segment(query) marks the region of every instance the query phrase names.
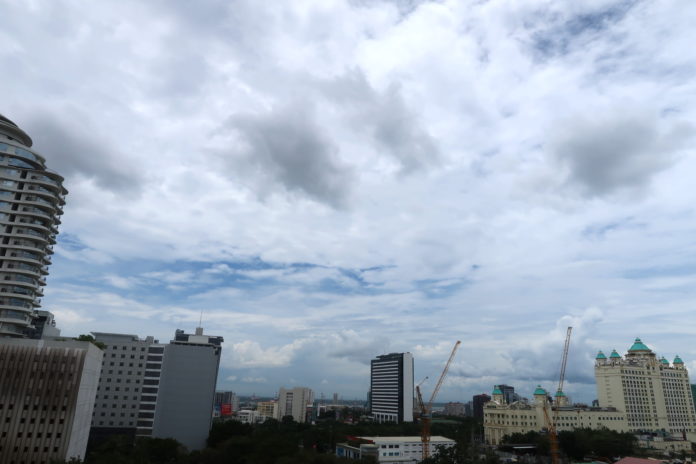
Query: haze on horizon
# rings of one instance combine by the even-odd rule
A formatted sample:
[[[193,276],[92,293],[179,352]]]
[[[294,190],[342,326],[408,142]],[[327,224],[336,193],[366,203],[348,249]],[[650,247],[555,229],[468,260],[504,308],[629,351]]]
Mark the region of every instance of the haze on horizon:
[[[592,366],[597,350],[626,352],[636,336],[670,361],[678,353],[690,369],[696,367],[695,325],[696,261],[694,179],[696,3],[685,1],[527,1],[305,0],[292,2],[224,1],[0,2],[0,66],[3,71],[1,112],[28,132],[69,191],[42,308],[54,312],[63,333],[118,332],[169,340],[177,327],[192,332],[202,312],[206,332],[225,337],[219,387],[241,394],[273,395],[280,386],[305,385],[328,397],[365,398],[369,383],[369,359],[381,353],[407,351],[414,353],[417,381],[429,375],[431,389],[456,339],[463,342],[438,401],[464,401],[503,382],[528,397],[539,382],[550,390],[555,385],[566,326],[574,326],[565,391],[577,402],[596,398]]]

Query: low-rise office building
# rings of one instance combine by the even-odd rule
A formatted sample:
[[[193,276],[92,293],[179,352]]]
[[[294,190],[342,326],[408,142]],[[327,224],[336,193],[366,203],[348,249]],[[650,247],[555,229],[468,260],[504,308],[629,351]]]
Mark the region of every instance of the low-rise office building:
[[[266,419],[279,419],[279,410],[277,401],[264,401],[257,403],[257,411],[260,416]]]
[[[280,421],[284,417],[291,416],[295,422],[301,423],[305,423],[311,415],[314,399],[314,395],[311,389],[304,387],[297,387],[290,389],[281,388],[279,391],[278,408],[278,418]]]
[[[353,443],[341,443],[336,446],[336,456],[352,459],[361,459],[367,456],[374,456],[379,463],[407,464],[414,464],[421,461],[423,452],[421,436],[396,436],[392,437],[357,437]],[[437,455],[438,447],[448,448],[455,445],[455,441],[441,436],[432,436],[430,440],[430,456]]]

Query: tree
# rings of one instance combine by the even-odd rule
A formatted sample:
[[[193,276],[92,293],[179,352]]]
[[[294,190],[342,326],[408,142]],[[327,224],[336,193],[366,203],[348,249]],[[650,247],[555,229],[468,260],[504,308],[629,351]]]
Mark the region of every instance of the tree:
[[[91,342],[93,344],[102,350],[106,350],[106,346],[104,343],[97,341],[96,340],[92,335],[82,334],[77,337],[72,339],[74,339],[74,340]]]

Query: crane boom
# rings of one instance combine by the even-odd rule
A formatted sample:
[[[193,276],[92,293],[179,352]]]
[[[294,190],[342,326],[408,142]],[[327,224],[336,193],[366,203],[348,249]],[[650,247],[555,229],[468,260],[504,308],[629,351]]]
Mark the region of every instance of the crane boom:
[[[564,382],[567,361],[568,355],[570,338],[572,330],[572,327],[568,327],[565,341],[562,359],[559,379],[559,383],[558,390],[562,391]]]
[[[428,458],[430,454],[429,446],[430,440],[430,431],[432,404],[444,381],[461,341],[457,341],[454,346],[448,360],[427,404],[424,404],[419,384],[416,388],[418,406],[421,410],[421,431],[422,453],[422,459],[424,460]]]

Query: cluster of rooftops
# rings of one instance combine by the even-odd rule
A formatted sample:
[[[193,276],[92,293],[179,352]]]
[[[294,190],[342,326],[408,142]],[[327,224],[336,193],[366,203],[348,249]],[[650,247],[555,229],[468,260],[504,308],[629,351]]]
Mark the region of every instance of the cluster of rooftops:
[[[636,338],[633,344],[629,349],[629,353],[652,353],[652,350],[642,342],[640,338]],[[622,357],[614,348],[608,358],[609,359],[621,359]],[[604,360],[608,357],[600,350],[596,356],[596,360]],[[683,365],[684,363],[680,357],[676,355],[673,361],[673,364],[679,364]],[[665,357],[661,357],[659,360],[661,364],[669,365],[669,361]]]

